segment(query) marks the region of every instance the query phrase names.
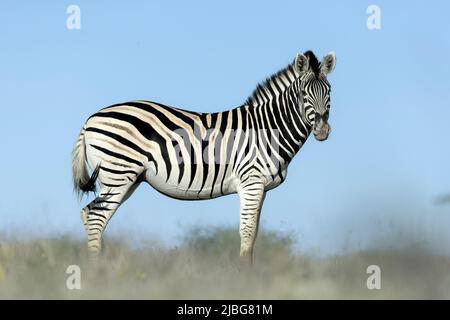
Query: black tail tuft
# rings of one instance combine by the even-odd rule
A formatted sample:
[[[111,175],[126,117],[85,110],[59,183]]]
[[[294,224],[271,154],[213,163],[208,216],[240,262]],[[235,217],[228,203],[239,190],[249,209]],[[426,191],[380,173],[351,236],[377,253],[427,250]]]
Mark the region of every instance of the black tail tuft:
[[[82,184],[79,186],[82,192],[86,193],[89,192],[94,192],[96,189],[96,181],[98,177],[100,169],[100,165],[97,165],[91,176],[88,181],[84,184]]]

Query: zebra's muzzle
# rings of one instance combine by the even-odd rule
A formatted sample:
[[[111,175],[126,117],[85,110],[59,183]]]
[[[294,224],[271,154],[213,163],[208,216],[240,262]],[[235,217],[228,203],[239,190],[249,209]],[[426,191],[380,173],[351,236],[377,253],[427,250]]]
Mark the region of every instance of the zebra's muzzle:
[[[323,141],[327,139],[331,130],[331,128],[329,124],[328,123],[322,124],[324,125],[314,127],[313,133],[317,141]]]

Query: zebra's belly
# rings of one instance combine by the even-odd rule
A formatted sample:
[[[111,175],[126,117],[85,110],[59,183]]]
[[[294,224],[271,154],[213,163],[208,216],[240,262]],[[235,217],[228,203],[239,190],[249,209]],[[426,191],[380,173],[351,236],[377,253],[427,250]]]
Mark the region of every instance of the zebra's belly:
[[[167,196],[181,200],[201,200],[210,199],[237,192],[236,191],[236,184],[232,178],[225,178],[222,184],[222,180],[217,182],[214,184],[208,183],[204,184],[196,183],[198,181],[178,181],[178,179],[166,179],[166,177],[162,175],[157,175],[152,169],[148,169],[145,175],[146,180],[154,189]]]

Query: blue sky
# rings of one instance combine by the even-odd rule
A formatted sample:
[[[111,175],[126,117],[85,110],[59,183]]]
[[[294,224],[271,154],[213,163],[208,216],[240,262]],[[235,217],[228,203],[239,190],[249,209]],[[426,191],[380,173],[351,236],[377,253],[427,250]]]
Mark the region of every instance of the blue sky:
[[[333,131],[328,141],[321,143],[310,138],[290,167],[287,182],[267,195],[262,216],[262,228],[290,231],[297,235],[299,248],[305,251],[331,253],[397,242],[404,237],[407,242],[431,244],[450,241],[450,206],[436,206],[435,198],[450,192],[449,162],[450,72],[449,3],[442,1],[427,3],[408,1],[225,1],[221,3],[209,1],[47,1],[43,3],[19,1],[2,1],[0,5],[0,88],[2,123],[0,130],[2,136],[0,222],[0,231],[10,235],[68,233],[85,237],[78,212],[89,201],[85,198],[80,204],[72,191],[70,154],[79,130],[89,115],[104,106],[135,99],[145,99],[203,112],[224,110],[241,104],[260,81],[292,61],[296,53],[311,49],[320,57],[332,50],[337,54],[337,67],[329,77],[332,88],[332,108],[330,119]],[[238,225],[238,199],[235,195],[204,202],[181,202],[165,197],[143,184],[129,201],[119,209],[108,227],[107,234],[119,233],[140,239],[159,238],[174,244],[187,227],[197,225]],[[81,30],[66,29],[66,7],[76,3],[81,9]],[[366,26],[367,6],[377,4],[381,10],[381,30],[369,30]]]

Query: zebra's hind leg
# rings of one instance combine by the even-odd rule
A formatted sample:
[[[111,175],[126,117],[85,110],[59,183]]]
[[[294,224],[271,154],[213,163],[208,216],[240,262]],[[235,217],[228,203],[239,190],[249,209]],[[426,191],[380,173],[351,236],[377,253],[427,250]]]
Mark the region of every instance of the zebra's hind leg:
[[[241,239],[240,254],[243,260],[249,264],[253,264],[253,249],[257,235],[261,209],[265,197],[264,184],[262,180],[256,176],[251,176],[247,179],[239,187],[238,193],[240,198],[240,237]]]
[[[87,229],[88,231],[87,227],[89,208],[89,204],[88,206],[84,207],[81,211],[80,217],[84,226],[87,232]]]
[[[101,252],[102,246],[102,239],[104,231],[109,221],[122,203],[125,202],[137,187],[139,183],[118,188],[110,188],[102,187],[101,191],[98,197],[95,199],[81,211],[81,219],[85,227],[87,234],[88,249],[91,254],[96,255]]]

